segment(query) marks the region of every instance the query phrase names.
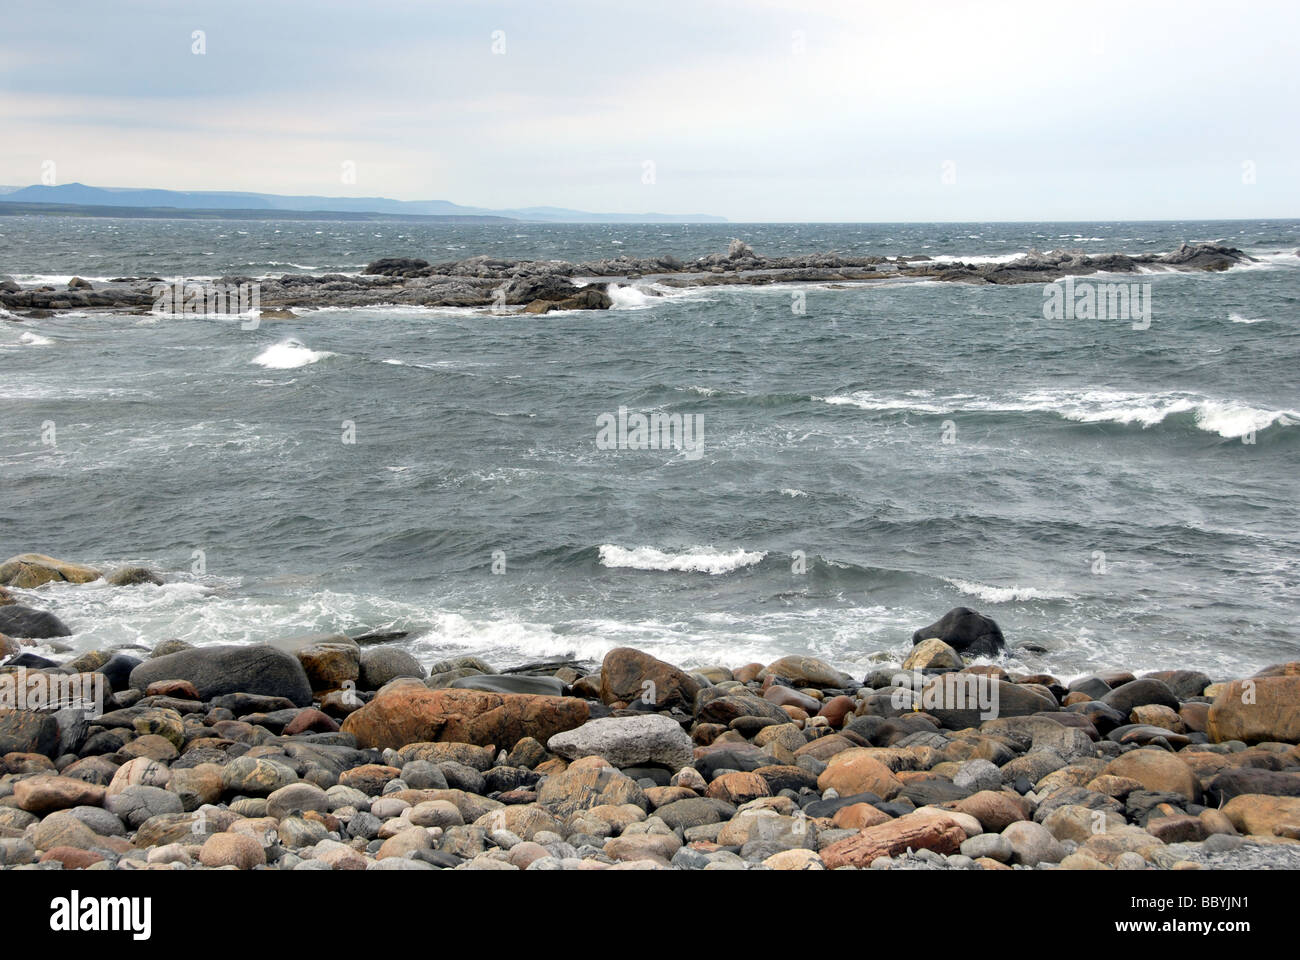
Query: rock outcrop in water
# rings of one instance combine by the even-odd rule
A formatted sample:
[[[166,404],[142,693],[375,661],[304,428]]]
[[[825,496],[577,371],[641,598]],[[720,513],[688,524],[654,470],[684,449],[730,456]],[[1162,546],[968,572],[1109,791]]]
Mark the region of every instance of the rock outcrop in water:
[[[1184,668],[1144,675],[1114,669],[1066,683],[1056,677],[972,664],[937,636],[916,645],[905,669],[881,669],[860,680],[812,656],[684,669],[629,647],[612,650],[601,663],[561,660],[499,671],[474,656],[422,665],[405,650],[325,635],[243,646],[162,643],[142,661],[112,650],[89,651],[63,664],[24,653],[0,666],[0,869],[37,869],[56,860],[65,869],[508,870],[741,869],[1171,869],[1300,865],[1300,663],[1277,664],[1251,677],[1220,681]],[[104,678],[102,713],[25,702],[32,690]],[[997,626],[961,607],[922,631],[976,644]],[[387,649],[394,669],[367,671],[366,654]]]
[[[1171,253],[1089,255],[1078,251],[1030,252],[1010,262],[972,263],[919,256],[846,256],[831,252],[782,257],[761,256],[741,240],[733,240],[726,254],[712,254],[687,263],[668,255],[651,258],[620,258],[574,263],[550,260],[516,260],[481,256],[435,264],[416,258],[384,258],[367,265],[360,277],[340,274],[287,274],[278,278],[222,277],[208,283],[231,288],[258,283],[260,306],[269,309],[366,306],[388,304],[434,307],[477,307],[509,312],[545,313],[557,309],[607,309],[613,304],[607,289],[609,283],[641,280],[678,288],[723,285],[765,285],[777,283],[866,283],[883,280],[920,279],[978,284],[1040,283],[1101,272],[1131,274],[1143,269],[1218,271],[1252,260],[1240,250],[1210,243],[1184,244]],[[23,286],[10,282],[0,283],[0,307],[13,310],[44,311],[99,309],[149,311],[157,299],[154,290],[159,278],[125,278],[94,284],[79,280],[62,291],[48,284]]]

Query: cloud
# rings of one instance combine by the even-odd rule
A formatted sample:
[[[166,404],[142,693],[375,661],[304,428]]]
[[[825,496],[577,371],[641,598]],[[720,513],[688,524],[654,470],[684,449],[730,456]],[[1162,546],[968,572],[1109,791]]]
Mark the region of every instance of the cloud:
[[[1294,165],[1300,134],[1283,108],[1297,93],[1289,40],[1300,26],[1300,10],[1284,3],[1255,3],[1235,17],[1208,3],[1093,4],[1085,9],[1016,2],[897,4],[795,0],[666,0],[651,7],[568,0],[542,5],[489,2],[162,3],[42,5],[16,0],[0,43],[0,112],[10,145],[0,159],[0,183],[33,183],[44,159],[58,158],[60,177],[103,185],[383,195],[491,206],[550,204],[616,211],[715,212],[738,219],[1003,219],[1073,217],[1286,216],[1300,200]],[[344,159],[357,163],[358,183],[347,190],[336,172]],[[1259,182],[1243,190],[1240,163],[1256,162]],[[192,53],[194,30],[204,30],[206,54]],[[643,183],[644,162],[655,163],[655,183]]]

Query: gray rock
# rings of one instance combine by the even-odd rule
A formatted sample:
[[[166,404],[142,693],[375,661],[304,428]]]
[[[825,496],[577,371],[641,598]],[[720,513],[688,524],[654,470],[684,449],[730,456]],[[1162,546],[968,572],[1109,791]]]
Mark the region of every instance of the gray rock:
[[[565,688],[564,682],[554,677],[480,674],[457,679],[448,684],[451,688],[476,690],[506,694],[520,694],[562,696]]]
[[[328,811],[330,802],[324,790],[314,784],[299,782],[283,787],[271,793],[267,798],[267,815],[281,820],[292,813],[307,811]]]
[[[411,677],[423,680],[427,675],[417,659],[408,652],[391,644],[364,648],[361,654],[359,687],[366,690],[376,690],[397,677]]]
[[[105,808],[112,814],[130,826],[137,829],[152,817],[164,814],[183,813],[184,807],[180,797],[160,787],[144,785],[132,785],[116,794],[109,794],[105,800]]]
[[[1017,821],[1007,826],[1000,836],[1008,841],[1014,853],[1015,862],[1033,867],[1041,863],[1058,863],[1065,857],[1065,851],[1061,844],[1042,824],[1031,821]]]
[[[0,606],[0,633],[14,638],[43,639],[70,636],[72,631],[54,614],[19,604]]]
[[[960,849],[963,855],[972,859],[987,857],[1003,863],[1010,862],[1015,852],[1012,843],[1005,837],[999,834],[984,833],[971,837],[962,842]]]
[[[998,767],[989,760],[981,759],[964,761],[952,777],[954,786],[973,792],[988,790],[1000,790],[1002,782],[1001,773]]]
[[[694,755],[691,738],[672,717],[655,714],[631,717],[610,717],[592,720],[575,729],[552,736],[547,744],[548,750],[570,759],[577,759],[584,756],[601,756],[619,768],[650,764],[659,765],[675,771],[692,763]]]
[[[436,764],[425,760],[416,760],[407,763],[401,767],[401,778],[411,789],[447,789],[449,785],[445,775]]]
[[[221,645],[195,648],[147,660],[134,668],[130,675],[130,687],[143,690],[156,680],[183,679],[192,683],[205,701],[224,695],[238,693],[283,697],[300,707],[310,706],[313,699],[311,687],[303,667],[296,657],[267,644],[251,645]]]

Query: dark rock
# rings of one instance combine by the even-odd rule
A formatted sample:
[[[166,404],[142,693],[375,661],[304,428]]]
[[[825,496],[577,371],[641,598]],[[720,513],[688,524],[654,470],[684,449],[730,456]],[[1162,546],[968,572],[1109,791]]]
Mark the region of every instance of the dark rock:
[[[224,695],[240,692],[284,697],[301,708],[312,704],[312,692],[306,673],[296,657],[266,644],[244,646],[224,645],[196,648],[148,660],[133,669],[130,676],[130,686],[145,690],[150,683],[158,680],[181,679],[189,681],[205,700]]]
[[[113,693],[130,688],[130,677],[134,668],[140,665],[142,661],[137,658],[124,654],[115,654],[106,662],[95,671],[103,675],[107,684]]]
[[[41,639],[70,636],[72,631],[54,614],[19,604],[12,604],[0,607],[0,633],[16,638]]]
[[[452,682],[449,688],[479,690],[507,694],[525,694],[563,696],[565,689],[565,683],[553,677],[546,677],[519,675],[484,675],[461,678]]]
[[[1005,650],[1006,644],[1002,632],[995,621],[968,608],[960,607],[951,610],[934,623],[915,632],[912,639],[914,645],[933,637],[940,639],[959,652],[974,656],[983,655],[994,656]]]
[[[1157,704],[1169,707],[1175,711],[1179,710],[1179,700],[1168,686],[1160,680],[1150,678],[1135,680],[1117,687],[1099,701],[1118,711],[1127,719],[1134,707],[1150,704]]]
[[[1286,772],[1243,767],[1227,769],[1215,776],[1207,788],[1208,803],[1219,807],[1234,797],[1245,794],[1254,794],[1295,797],[1300,795],[1300,772]]]
[[[0,756],[10,753],[38,753],[52,758],[57,755],[60,743],[60,729],[55,716],[48,712],[14,710],[0,715]]]

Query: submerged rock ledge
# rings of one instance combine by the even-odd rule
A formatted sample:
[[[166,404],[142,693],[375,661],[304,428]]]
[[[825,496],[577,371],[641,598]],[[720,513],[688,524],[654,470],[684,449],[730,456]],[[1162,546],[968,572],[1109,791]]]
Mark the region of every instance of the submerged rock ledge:
[[[420,259],[388,258],[369,263],[361,276],[289,274],[274,279],[228,276],[202,283],[228,285],[258,283],[261,306],[275,309],[366,306],[389,304],[434,307],[487,307],[509,312],[545,313],[555,309],[606,309],[613,304],[607,292],[608,284],[638,281],[677,288],[785,283],[863,283],[904,279],[983,284],[1040,283],[1097,273],[1135,274],[1144,268],[1178,271],[1222,271],[1253,260],[1238,249],[1209,243],[1183,244],[1171,253],[1089,255],[1078,251],[1031,252],[1008,262],[974,263],[923,256],[847,256],[825,253],[788,257],[763,257],[737,239],[726,254],[713,254],[687,263],[672,257],[607,259],[572,263],[566,261],[505,259],[482,256],[435,264]],[[75,276],[64,290],[46,284],[24,286],[0,276],[0,305],[8,310],[52,311],[106,308],[146,311],[154,305],[161,278],[137,277],[92,283]]]
[[[917,631],[903,664],[858,677],[812,657],[684,669],[632,648],[611,649],[600,664],[558,659],[499,671],[475,656],[424,664],[399,646],[341,634],[278,638],[260,644],[195,646],[183,642],[91,651],[59,664],[9,641],[0,664],[0,867],[9,869],[551,870],[694,869],[1193,869],[1300,865],[1300,662],[1277,664],[1248,677],[1217,679],[1187,668],[1136,675],[1121,668],[1075,679],[1019,674],[968,655],[1004,649],[996,622],[964,607]],[[103,713],[41,707],[20,698],[77,681],[84,690],[103,686]],[[0,566],[14,590],[49,573],[94,571],[35,554]],[[0,611],[27,597],[0,592]]]

